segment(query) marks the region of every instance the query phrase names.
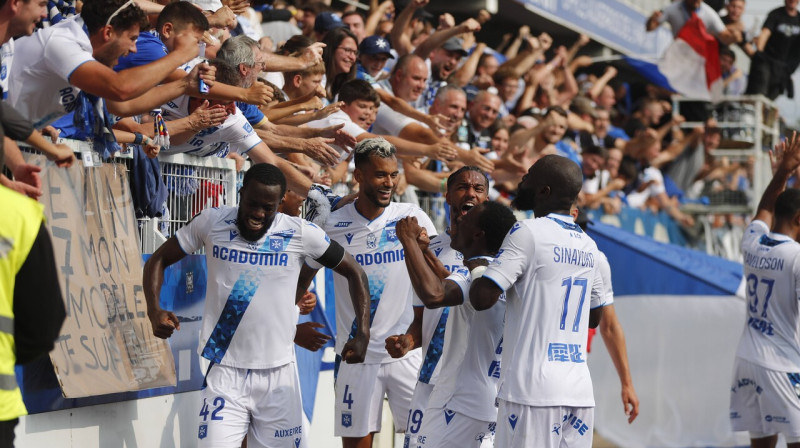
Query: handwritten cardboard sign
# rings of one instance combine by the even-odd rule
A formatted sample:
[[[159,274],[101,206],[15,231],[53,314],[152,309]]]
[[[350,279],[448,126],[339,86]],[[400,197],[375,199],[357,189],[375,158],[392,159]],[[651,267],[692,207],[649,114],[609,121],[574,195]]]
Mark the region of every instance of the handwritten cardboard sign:
[[[82,397],[176,385],[174,359],[166,342],[153,336],[151,326],[147,316],[142,284],[142,268],[137,225],[132,204],[126,168],[118,164],[105,164],[99,167],[87,168],[75,163],[70,169],[57,168],[37,156],[28,161],[42,166],[43,196],[40,200],[44,204],[47,221],[51,233],[67,314],[61,333],[50,355],[65,398]]]

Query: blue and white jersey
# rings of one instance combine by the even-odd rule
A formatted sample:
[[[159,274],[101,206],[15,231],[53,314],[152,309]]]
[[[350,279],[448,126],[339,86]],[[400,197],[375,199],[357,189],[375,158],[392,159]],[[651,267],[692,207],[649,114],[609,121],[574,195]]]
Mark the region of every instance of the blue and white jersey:
[[[432,385],[436,384],[441,368],[439,361],[441,357],[445,339],[446,324],[449,316],[449,306],[433,309],[424,308],[423,313],[421,349],[423,354],[423,359],[418,380],[423,383]],[[463,263],[463,256],[457,251],[450,247],[451,239],[449,233],[443,233],[431,239],[429,247],[449,272],[462,271],[469,274]]]
[[[206,297],[199,347],[200,355],[216,363],[237,368],[265,369],[281,366],[294,360],[294,339],[297,320],[295,301],[299,273],[304,262],[320,258],[331,244],[325,232],[315,225],[299,218],[277,213],[267,233],[257,242],[247,241],[240,236],[236,224],[238,207],[222,207],[204,210],[175,234],[184,253],[191,254],[200,248],[205,247],[208,274]]]
[[[202,157],[210,156],[225,157],[231,152],[239,154],[245,154],[262,141],[237,106],[235,114],[231,115],[220,125],[201,130],[186,142],[171,146],[161,152],[167,154],[186,153]],[[190,115],[189,106],[190,96],[183,95],[169,102],[162,106],[162,113],[165,120],[176,120]]]
[[[785,235],[771,232],[768,226],[763,221],[753,220],[745,231],[742,242],[743,264],[747,305],[747,318],[737,351],[737,356],[751,362],[771,370],[796,373],[800,370],[800,321],[798,313],[798,303],[800,293],[800,244]]]
[[[503,333],[503,325],[506,307],[504,294],[489,310],[477,312],[472,306],[469,300],[469,290],[472,280],[470,273],[465,269],[454,272],[446,280],[456,283],[463,293],[464,301],[461,305],[450,307],[450,316],[447,323],[444,350],[440,364],[442,370],[428,403],[428,408],[445,408],[478,420],[492,422],[496,420],[497,413],[496,402],[498,382],[501,374],[501,364]]]
[[[80,89],[70,84],[70,77],[77,68],[83,64],[94,60],[92,44],[83,28],[83,20],[77,15],[55,25],[16,40],[15,45],[15,59],[9,74],[9,100],[12,106],[25,117],[33,122],[34,127],[40,129],[60,117],[75,110]]]
[[[603,283],[597,268],[598,250],[594,241],[575,224],[570,216],[551,214],[544,217],[517,222],[507,234],[496,259],[484,273],[484,277],[494,281],[506,294],[506,316],[499,397],[506,401],[529,406],[551,406],[594,407],[591,377],[586,362],[586,347],[590,309],[602,306]]]
[[[416,205],[392,202],[379,217],[371,221],[358,212],[353,202],[331,213],[324,228],[330,237],[339,243],[352,255],[365,271],[369,279],[371,331],[365,364],[373,364],[394,361],[386,352],[385,339],[391,335],[404,334],[413,320],[413,290],[405,262],[405,255],[395,230],[396,221],[408,216],[414,216],[422,227],[426,229],[429,235],[437,235],[436,230],[430,218]],[[346,279],[335,273],[334,278],[336,298],[336,351],[340,355],[355,326],[355,315]],[[317,268],[317,263],[308,263]]]

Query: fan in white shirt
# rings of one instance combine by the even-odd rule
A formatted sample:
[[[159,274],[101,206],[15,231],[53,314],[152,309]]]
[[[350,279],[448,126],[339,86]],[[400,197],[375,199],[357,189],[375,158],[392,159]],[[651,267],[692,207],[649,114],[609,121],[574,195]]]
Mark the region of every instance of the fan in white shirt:
[[[191,29],[176,38],[175,49],[165,57],[146,65],[116,72],[111,69],[117,62],[118,58],[131,51],[135,51],[141,24],[148,19],[134,2],[121,0],[99,2],[86,2],[81,14],[32,35],[18,39],[15,43],[15,60],[9,75],[9,100],[22,115],[33,121],[35,127],[41,128],[77,107],[78,94],[82,91],[105,99],[109,111],[119,116],[130,116],[147,112],[181,95],[198,92],[198,73],[209,68],[203,64],[195,68],[191,76],[181,80],[158,85],[179,66],[197,56],[197,47],[201,34]],[[213,80],[213,71],[209,70],[203,79]]]
[[[497,257],[481,278],[474,281],[470,291],[471,304],[478,310],[490,309],[505,291],[507,315],[504,334],[503,361],[499,393],[498,425],[495,447],[591,447],[594,404],[592,385],[586,360],[586,344],[589,326],[596,327],[602,312],[602,280],[597,267],[598,250],[594,242],[571,220],[570,211],[582,186],[582,174],[578,165],[563,156],[549,155],[538,160],[523,177],[515,203],[519,209],[532,210],[538,218],[518,222],[508,233]]]
[[[416,441],[418,447],[472,447],[491,446],[494,435],[497,410],[495,403],[498,379],[501,373],[500,364],[505,306],[503,297],[488,311],[477,313],[467,299],[472,278],[479,276],[496,254],[506,234],[517,221],[509,208],[494,202],[485,202],[474,207],[451,227],[451,247],[464,255],[464,267],[454,272],[445,280],[441,280],[435,272],[441,268],[427,259],[418,244],[421,230],[411,218],[398,223],[398,235],[406,250],[406,262],[412,282],[418,295],[427,308],[450,307],[439,378],[433,389]]]

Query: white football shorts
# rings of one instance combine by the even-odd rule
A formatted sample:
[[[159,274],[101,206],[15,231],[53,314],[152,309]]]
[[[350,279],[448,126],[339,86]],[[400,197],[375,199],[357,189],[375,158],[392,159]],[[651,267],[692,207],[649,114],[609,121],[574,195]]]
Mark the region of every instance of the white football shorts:
[[[379,364],[354,364],[340,363],[335,382],[334,435],[338,437],[363,437],[371,433],[380,431],[384,396],[388,397],[395,427],[401,433],[405,428],[412,397],[422,357],[420,349],[415,349],[400,360]]]

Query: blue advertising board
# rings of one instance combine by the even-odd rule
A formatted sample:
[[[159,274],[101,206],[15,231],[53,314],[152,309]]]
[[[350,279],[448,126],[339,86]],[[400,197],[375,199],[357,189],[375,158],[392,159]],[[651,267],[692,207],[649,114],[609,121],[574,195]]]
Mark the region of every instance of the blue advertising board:
[[[643,13],[624,3],[617,0],[516,0],[531,11],[552,21],[588,35],[595,40],[619,52],[629,56],[650,57],[658,57],[672,40],[671,34],[666,28],[660,27],[652,32],[646,32],[645,25],[647,18]]]

